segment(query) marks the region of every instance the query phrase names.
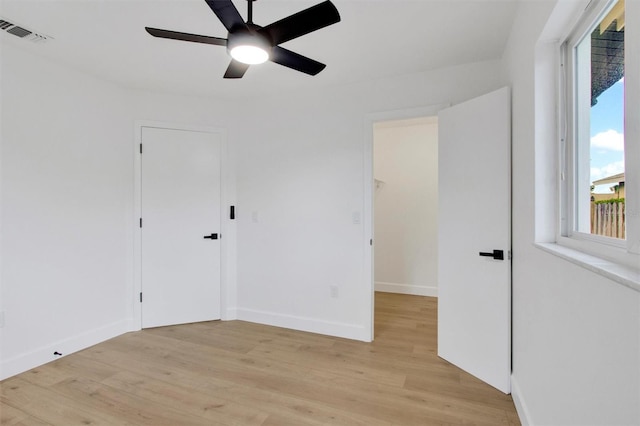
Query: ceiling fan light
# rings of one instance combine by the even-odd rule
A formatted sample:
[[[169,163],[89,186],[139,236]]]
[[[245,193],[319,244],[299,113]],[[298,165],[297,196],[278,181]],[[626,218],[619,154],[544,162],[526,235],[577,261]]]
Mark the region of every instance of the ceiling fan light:
[[[268,40],[260,34],[242,31],[237,31],[233,33],[230,33],[228,38],[227,47],[229,53],[233,59],[242,63],[251,65],[263,63],[269,59],[269,54],[272,47]]]
[[[251,65],[264,63],[269,59],[269,55],[266,50],[258,46],[246,44],[244,45],[239,45],[231,48],[229,52],[233,59],[240,62]]]

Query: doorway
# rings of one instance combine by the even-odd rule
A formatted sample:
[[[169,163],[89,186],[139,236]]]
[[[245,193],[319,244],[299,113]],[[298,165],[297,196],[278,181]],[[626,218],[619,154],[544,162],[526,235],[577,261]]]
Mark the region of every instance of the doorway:
[[[375,291],[437,297],[437,242],[438,230],[437,221],[438,199],[438,118],[434,116],[382,121],[373,124],[373,142],[374,256],[374,275]]]
[[[374,196],[375,192],[374,167],[374,128],[377,123],[381,123],[399,120],[421,119],[427,117],[437,117],[438,111],[450,105],[446,104],[432,104],[414,108],[379,112],[370,114],[365,118],[364,141],[363,151],[364,157],[363,191],[364,195],[363,212],[362,216],[364,228],[364,262],[365,266],[363,276],[364,285],[371,290],[370,296],[363,301],[365,311],[370,312],[369,321],[365,329],[367,331],[366,340],[373,341],[375,337],[374,322],[375,311],[374,236]]]
[[[438,305],[438,355],[507,394],[510,390],[511,312],[511,192],[510,131],[511,119],[510,89],[505,87],[452,106],[446,105],[420,109],[430,111],[421,115],[415,114],[416,110],[384,113],[370,116],[368,122],[372,128],[366,136],[364,155],[365,159],[365,206],[364,217],[365,229],[374,235],[374,184],[373,157],[374,124],[381,121],[422,116],[438,116],[438,131],[440,142],[438,148],[438,243],[437,247]],[[365,251],[365,279],[371,289],[371,338],[374,338],[374,250],[371,242],[370,249]]]

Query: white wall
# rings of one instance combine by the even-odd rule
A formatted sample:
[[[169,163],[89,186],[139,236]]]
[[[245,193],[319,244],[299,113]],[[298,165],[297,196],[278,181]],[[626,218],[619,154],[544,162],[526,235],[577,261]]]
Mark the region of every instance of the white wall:
[[[371,339],[371,284],[365,281],[365,256],[371,235],[363,223],[354,223],[354,214],[362,218],[365,207],[364,187],[372,182],[365,182],[364,153],[372,145],[370,116],[377,113],[457,102],[495,89],[503,85],[500,62],[486,62],[406,76],[311,92],[299,92],[256,101],[244,112],[248,124],[238,139],[237,165],[238,231],[238,318],[365,340]],[[331,286],[338,287],[338,298],[331,297]]]
[[[437,116],[413,119],[389,121],[374,123],[374,177],[377,181],[374,190],[375,289],[379,291],[431,296],[437,296],[437,253],[438,149]]]
[[[69,353],[135,328],[139,325],[133,281],[134,191],[134,124],[137,119],[225,128],[233,127],[234,103],[218,103],[213,100],[130,91],[24,52],[12,45],[2,45],[2,168],[2,286],[0,311],[4,312],[5,325],[0,330],[0,378],[9,376],[54,359],[53,352]],[[235,269],[234,224],[227,220],[228,254],[222,266],[228,271],[230,283],[225,289],[223,318],[230,319],[235,315]],[[234,203],[234,180],[229,178],[225,202]],[[233,176],[233,152],[229,149],[227,162],[223,167],[228,175]],[[233,131],[228,131],[228,138],[236,137]]]
[[[54,358],[53,351],[66,353],[123,332],[126,328],[126,291],[130,281],[127,237],[130,225],[127,208],[130,204],[132,173],[130,159],[131,129],[127,126],[122,109],[125,94],[117,87],[37,58],[7,44],[2,46],[2,253],[3,257],[1,310],[6,314],[2,335],[0,376],[4,377]]]
[[[540,73],[549,72],[547,55],[551,41],[538,43],[544,27],[556,2],[522,2],[505,55],[505,63],[513,89],[513,392],[524,424],[543,425],[640,425],[640,294],[632,290],[541,250],[533,245],[537,238],[544,241],[552,237],[555,217],[553,201],[556,193],[555,145],[553,127],[554,98],[549,93],[549,77],[554,78],[554,68],[545,76]]]

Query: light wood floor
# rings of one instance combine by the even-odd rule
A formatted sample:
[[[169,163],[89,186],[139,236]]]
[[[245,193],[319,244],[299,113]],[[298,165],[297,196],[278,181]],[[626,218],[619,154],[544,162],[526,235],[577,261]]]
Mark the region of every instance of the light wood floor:
[[[369,344],[238,321],[201,323],[152,329],[127,334],[0,382],[2,425],[238,425],[479,425],[519,425],[511,397],[503,394],[437,357],[436,352],[436,298],[379,293],[376,297],[375,342]]]

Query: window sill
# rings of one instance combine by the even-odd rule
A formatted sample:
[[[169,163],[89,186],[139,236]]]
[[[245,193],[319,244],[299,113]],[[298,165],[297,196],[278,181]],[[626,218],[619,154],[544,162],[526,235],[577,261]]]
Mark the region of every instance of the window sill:
[[[535,243],[534,245],[544,251],[559,257],[618,283],[638,292],[640,292],[640,270],[581,252],[577,250],[560,245],[556,243]]]

